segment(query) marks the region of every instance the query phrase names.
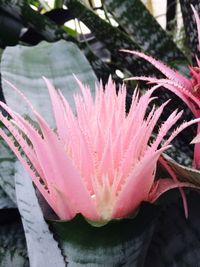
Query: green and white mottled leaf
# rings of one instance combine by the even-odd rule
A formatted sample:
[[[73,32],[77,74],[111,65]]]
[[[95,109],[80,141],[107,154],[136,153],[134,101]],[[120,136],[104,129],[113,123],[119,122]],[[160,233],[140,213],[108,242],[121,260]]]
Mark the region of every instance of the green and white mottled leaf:
[[[4,191],[0,186],[0,209],[8,208],[12,208],[16,207],[16,206],[13,202]]]
[[[89,224],[83,217],[78,215],[72,220],[67,222],[65,221],[52,221],[50,222],[60,242],[63,253],[66,257],[69,267],[79,267],[83,266],[100,267],[122,266],[131,267],[143,267],[145,258],[149,244],[150,243],[154,228],[156,219],[159,213],[158,209],[150,204],[143,205],[135,218],[131,219],[116,220],[100,227],[95,227]]]
[[[148,70],[152,70],[152,66],[146,62],[144,65],[144,60],[139,58],[131,57],[130,55],[120,52],[120,49],[124,48],[128,49],[137,50],[141,50],[137,43],[132,40],[125,32],[116,27],[114,27],[104,20],[102,19],[90,9],[88,8],[82,3],[78,0],[65,0],[66,4],[70,11],[88,27],[98,40],[105,44],[106,48],[108,49],[111,54],[112,61],[111,63],[116,65],[116,67],[123,70],[125,69],[131,72],[132,74],[136,75],[149,74]]]
[[[53,237],[53,234],[50,232],[48,224],[45,221],[40,207],[35,192],[31,179],[19,162],[16,162],[15,169],[16,196],[19,210],[21,215],[26,237],[27,246],[29,255],[30,267],[64,267],[65,265],[64,259],[58,246],[58,244]]]
[[[54,43],[42,42],[36,46],[32,47],[27,47],[19,45],[15,47],[7,47],[2,55],[1,70],[2,78],[6,79],[12,83],[22,91],[31,101],[36,108],[44,117],[51,126],[54,125],[54,119],[51,110],[50,100],[46,86],[42,78],[44,76],[50,79],[56,87],[60,89],[73,107],[73,94],[79,90],[79,87],[73,75],[74,73],[83,83],[87,83],[92,89],[96,80],[96,77],[90,65],[84,55],[74,43],[68,42],[62,40]],[[16,111],[22,114],[30,114],[28,107],[23,103],[21,103],[21,98],[3,81],[2,86],[7,104]]]
[[[23,229],[21,222],[16,222],[11,224],[1,225],[0,230],[0,266],[3,267],[29,267],[29,263],[27,255],[26,244]]]
[[[174,61],[178,61],[179,65],[183,61],[187,62],[187,61],[184,55],[177,47],[151,14],[140,0],[131,0],[133,1],[125,0],[124,1],[118,0],[107,0],[103,2],[108,11],[112,13],[119,24],[125,31],[139,46],[142,50],[158,58],[167,62]]]
[[[0,186],[7,195],[7,197],[11,200],[8,202],[12,201],[12,205],[16,204],[15,188],[14,175],[14,166],[16,159],[15,155],[12,152],[3,140],[1,138],[0,143]],[[10,202],[9,206],[11,204]]]

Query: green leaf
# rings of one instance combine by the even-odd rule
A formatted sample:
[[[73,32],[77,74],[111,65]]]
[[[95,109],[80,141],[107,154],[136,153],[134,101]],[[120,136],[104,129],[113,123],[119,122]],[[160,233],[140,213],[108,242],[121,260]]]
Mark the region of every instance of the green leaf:
[[[16,45],[18,42],[20,37],[21,29],[24,27],[23,24],[12,16],[1,10],[0,11],[0,23],[1,27],[0,36],[0,47],[4,48],[5,46],[10,45]]]
[[[36,46],[32,47],[19,46],[6,48],[2,57],[1,69],[2,77],[12,83],[22,91],[31,101],[35,107],[45,118],[50,125],[54,125],[54,121],[51,109],[50,100],[46,86],[42,78],[40,77],[45,76],[51,80],[55,86],[61,90],[69,102],[72,107],[74,107],[73,94],[80,90],[78,85],[73,75],[74,74],[84,83],[89,84],[94,90],[94,83],[96,79],[95,75],[87,60],[75,44],[63,40],[55,43],[51,43],[43,42]],[[7,104],[16,111],[22,114],[27,114],[32,115],[29,109],[24,103],[19,105],[20,98],[3,80],[2,84],[3,90]]]
[[[27,254],[26,245],[23,229],[21,223],[22,222],[16,222],[12,224],[1,225],[0,230],[0,266],[3,267],[28,267],[29,265]]]
[[[179,164],[170,157],[168,155],[164,154],[163,153],[163,157],[167,163],[172,169],[175,173],[180,181],[187,182],[189,182],[197,186],[200,186],[200,171],[196,169],[190,168],[192,167],[187,167]]]
[[[162,28],[140,0],[131,0],[133,1],[126,0],[122,1],[118,0],[105,0],[104,4],[108,10],[112,13],[119,24],[124,30],[134,41],[140,48],[142,50],[166,62],[174,61],[178,64],[185,62],[186,63],[187,61],[184,55],[177,47]]]
[[[55,23],[45,16],[40,14],[39,12],[33,10],[28,4],[26,0],[15,1],[5,0],[1,0],[0,3],[0,7],[3,11],[8,13],[9,15],[18,20],[26,26],[32,28],[41,35],[42,35],[45,40],[50,41],[55,41],[60,39],[63,38],[67,39],[67,35],[65,31],[62,30],[62,28],[58,27]]]
[[[136,218],[132,219],[115,220],[101,227],[95,227],[88,224],[82,216],[78,215],[72,220],[67,222],[65,221],[52,221],[50,222],[60,242],[63,252],[67,259],[69,266],[122,266],[141,267],[143,266],[145,257],[151,238],[153,232],[156,219],[159,213],[158,209],[154,206],[145,203],[141,208]]]
[[[172,203],[164,208],[162,213],[158,220],[158,223],[153,236],[146,260],[145,267],[189,267],[198,266],[200,259],[200,222],[199,209],[200,197],[199,192],[194,192],[194,191],[187,195],[189,215],[188,219],[185,218],[182,205],[182,201],[180,197],[177,201]]]
[[[11,204],[15,206],[14,203],[16,203],[15,191],[14,180],[14,164],[16,160],[16,158],[15,156],[4,141],[1,138],[0,140],[0,185],[5,193],[7,194],[7,197],[9,197],[11,203],[9,205]]]
[[[17,201],[18,207],[20,212],[25,233],[29,256],[30,266],[38,267],[42,266],[43,267],[62,267],[66,266],[63,257],[59,248],[58,247],[58,243],[54,240],[53,235],[50,231],[48,226],[43,217],[43,215],[37,199],[33,185],[30,177],[23,168],[18,161],[15,166],[15,173],[16,191]]]
[[[199,58],[200,56],[200,52],[198,48],[198,37],[196,21],[194,17],[193,10],[192,12],[191,4],[194,6],[197,11],[198,14],[200,14],[200,7],[199,0],[189,0],[191,1],[185,0],[180,0],[181,9],[183,18],[185,32],[186,34],[187,44],[189,47],[191,54],[188,56],[191,56],[195,65],[196,65],[196,54]]]
[[[123,48],[137,50],[141,49],[139,47],[127,34],[115,27],[114,27],[101,18],[90,9],[88,8],[78,0],[68,0],[64,2],[66,2],[67,6],[71,12],[76,17],[82,21],[89,28],[96,38],[105,44],[106,48],[110,51],[111,55],[112,61],[111,63],[116,65],[116,68],[122,69],[126,69],[135,74],[140,75],[148,73],[149,68],[151,71],[152,67],[150,64],[144,64],[143,65],[144,61],[138,58],[132,57],[119,51]]]
[[[0,188],[0,209],[10,208],[14,208],[16,205],[11,200],[1,187]]]

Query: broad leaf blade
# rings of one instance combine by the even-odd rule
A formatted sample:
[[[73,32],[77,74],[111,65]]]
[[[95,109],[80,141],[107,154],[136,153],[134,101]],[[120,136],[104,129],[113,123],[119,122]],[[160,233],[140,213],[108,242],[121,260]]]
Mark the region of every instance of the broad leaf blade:
[[[93,89],[96,78],[94,73],[86,58],[76,45],[70,42],[63,41],[59,41],[55,43],[51,43],[43,42],[36,46],[32,47],[19,46],[6,48],[3,54],[1,67],[2,77],[12,83],[27,96],[35,107],[47,121],[51,126],[54,125],[54,120],[53,115],[51,112],[51,106],[47,88],[42,78],[44,76],[52,81],[55,87],[60,88],[72,107],[73,105],[73,95],[80,89],[73,75],[74,74],[84,83],[89,84]],[[19,105],[20,97],[10,88],[4,80],[2,85],[6,101],[9,106],[21,114],[31,114],[27,106],[24,104]]]
[[[26,239],[29,255],[30,267],[38,267],[42,266],[45,267],[64,267],[65,265],[64,259],[59,248],[58,247],[58,243],[54,240],[53,235],[50,231],[49,227],[45,221],[35,193],[31,179],[19,162],[16,162],[15,169],[16,194],[17,198],[18,207],[21,215],[26,237]]]

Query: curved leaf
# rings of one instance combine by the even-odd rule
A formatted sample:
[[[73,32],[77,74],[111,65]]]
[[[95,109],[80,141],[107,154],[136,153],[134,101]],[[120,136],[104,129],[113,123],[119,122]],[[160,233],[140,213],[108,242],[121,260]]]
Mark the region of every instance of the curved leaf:
[[[21,222],[16,222],[12,224],[1,225],[0,230],[0,266],[3,267],[29,267],[29,265],[26,248],[26,244],[22,227]]]
[[[88,84],[92,88],[94,88],[94,83],[96,79],[95,75],[91,67],[81,51],[77,47],[75,44],[61,40],[55,43],[51,43],[43,42],[33,47],[18,46],[6,48],[2,56],[1,71],[2,77],[10,82],[23,92],[31,101],[36,108],[52,127],[54,124],[54,119],[50,109],[51,106],[47,88],[42,78],[44,76],[52,81],[55,87],[59,88],[72,106],[74,106],[73,96],[75,92],[80,90],[78,85],[73,75],[74,74],[84,83]],[[4,80],[2,83],[3,90],[7,104],[16,111],[22,114],[27,114],[32,115],[29,110],[25,105],[26,104],[19,105],[20,98],[10,87]]]
[[[63,253],[66,257],[69,267],[90,266],[96,267],[105,266],[112,266],[143,267],[146,253],[151,239],[155,224],[156,219],[159,213],[157,208],[149,204],[144,204],[135,218],[112,221],[105,225],[100,227],[96,227],[92,226],[84,220],[82,216],[79,215],[72,220],[67,222],[65,221],[52,221],[50,222],[60,242]]]
[[[47,17],[42,15],[39,13],[33,10],[28,4],[26,0],[15,1],[5,0],[1,0],[0,3],[0,9],[1,9],[9,14],[18,20],[19,20],[25,25],[29,27],[33,28],[41,35],[42,35],[45,40],[53,42],[62,38],[67,38],[67,34],[59,27],[52,21]]]
[[[50,231],[48,226],[43,217],[43,215],[37,200],[31,179],[19,162],[16,162],[15,169],[16,173],[15,174],[16,192],[18,207],[21,215],[26,237],[27,244],[29,255],[30,267],[39,267],[41,266],[46,267],[64,267],[65,263],[63,257],[56,241],[54,240],[53,235]]]
[[[163,155],[163,156],[168,165],[170,166],[175,173],[177,177],[180,181],[189,182],[197,186],[200,186],[200,171],[196,169],[189,167],[184,166],[180,164],[179,164],[170,157],[168,155],[164,154]]]

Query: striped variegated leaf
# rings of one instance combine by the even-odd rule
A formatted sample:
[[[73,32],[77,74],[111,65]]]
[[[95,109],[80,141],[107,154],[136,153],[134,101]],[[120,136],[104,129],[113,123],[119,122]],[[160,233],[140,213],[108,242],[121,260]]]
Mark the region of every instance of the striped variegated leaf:
[[[0,266],[3,267],[29,267],[29,263],[27,254],[26,245],[25,239],[22,226],[20,220],[17,221],[13,223],[1,224],[0,231]]]
[[[103,226],[99,227],[92,226],[81,216],[76,216],[72,221],[51,221],[50,223],[60,243],[63,253],[66,257],[68,263],[67,267],[80,267],[84,266],[99,267],[123,266],[130,267],[143,267],[148,247],[151,240],[156,220],[159,213],[157,207],[149,204],[144,204],[135,218],[118,220],[114,220]]]
[[[29,254],[30,267],[64,267],[65,265],[64,259],[58,246],[58,244],[53,237],[53,234],[50,232],[48,224],[45,221],[40,207],[35,192],[31,179],[19,162],[16,162],[15,167],[15,172],[16,194],[18,207],[22,218],[22,221],[25,232],[27,245]]]
[[[0,185],[9,198],[9,201],[12,201],[13,205],[16,203],[15,193],[14,182],[14,164],[16,160],[16,158],[15,156],[2,139],[0,141]]]

